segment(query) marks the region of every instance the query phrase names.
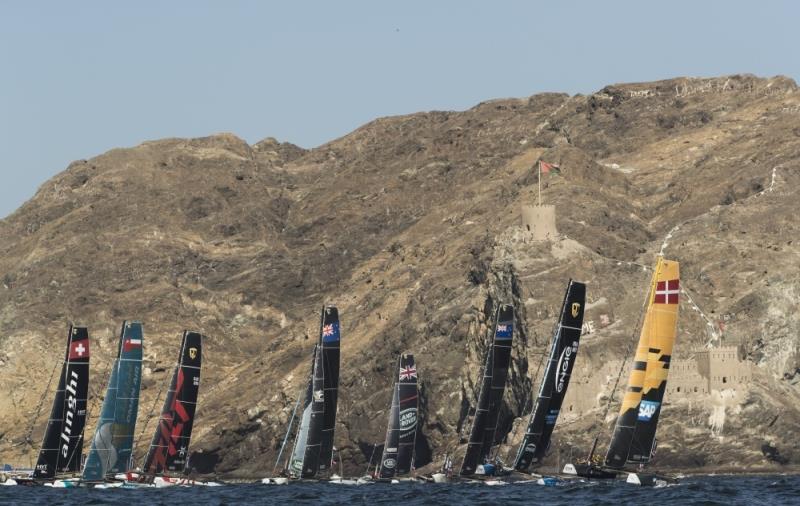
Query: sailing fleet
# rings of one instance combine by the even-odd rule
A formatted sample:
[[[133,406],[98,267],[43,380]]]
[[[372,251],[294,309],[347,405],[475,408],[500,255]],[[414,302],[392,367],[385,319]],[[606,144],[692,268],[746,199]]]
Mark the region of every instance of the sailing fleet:
[[[419,416],[419,378],[413,353],[402,353],[391,370],[393,378],[385,437],[379,461],[358,479],[343,479],[334,439],[339,388],[341,333],[338,309],[332,305],[322,306],[318,339],[312,351],[306,385],[295,406],[272,477],[264,478],[261,483],[278,485],[299,481],[327,481],[344,484],[411,481],[444,482],[483,482],[490,485],[531,482],[548,485],[560,480],[619,479],[638,485],[655,485],[669,478],[642,471],[655,452],[656,435],[676,333],[680,287],[678,262],[658,258],[650,285],[633,366],[605,459],[596,458],[597,437],[585,461],[568,463],[558,476],[543,477],[535,472],[547,455],[579,349],[586,298],[586,284],[569,280],[543,374],[523,438],[512,464],[507,467],[493,452],[504,438],[497,430],[511,361],[515,324],[515,309],[510,303],[497,304],[478,383],[479,389],[459,472],[453,473],[453,455],[446,455],[440,470],[429,475],[416,474],[414,456]],[[127,321],[122,324],[116,356],[87,458],[81,470],[84,428],[86,424],[90,351],[88,329],[71,325],[68,335],[66,353],[34,473],[7,479],[3,484],[43,484],[56,487],[124,488],[213,485],[220,483],[198,481],[185,477],[190,470],[189,449],[199,389],[203,338],[199,332],[184,331],[177,361],[157,426],[141,466],[135,467],[132,456],[142,374],[143,328],[141,322]]]

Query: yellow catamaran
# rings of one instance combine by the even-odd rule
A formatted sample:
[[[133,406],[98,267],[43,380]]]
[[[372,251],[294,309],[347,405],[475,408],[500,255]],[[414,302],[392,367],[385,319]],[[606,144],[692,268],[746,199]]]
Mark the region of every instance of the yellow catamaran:
[[[581,464],[568,464],[563,472],[590,478],[612,478],[623,472],[626,464],[635,464],[642,466],[650,461],[655,449],[656,431],[666,386],[672,352],[677,333],[677,323],[680,289],[679,263],[659,256],[649,290],[647,307],[630,376],[610,445],[603,464],[599,466],[592,462],[592,452],[588,462]],[[638,475],[629,480],[633,482],[642,481]]]

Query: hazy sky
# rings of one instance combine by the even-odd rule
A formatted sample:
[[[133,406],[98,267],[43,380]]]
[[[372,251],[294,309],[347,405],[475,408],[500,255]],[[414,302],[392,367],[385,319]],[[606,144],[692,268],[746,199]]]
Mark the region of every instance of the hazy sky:
[[[152,138],[201,136],[224,131],[232,132],[252,143],[269,136],[310,148],[345,134],[375,117],[435,109],[461,111],[485,99],[529,95],[544,91],[589,93],[611,83],[652,80],[680,76],[712,76],[735,73],[800,77],[800,1],[545,1],[317,1],[139,1],[131,2],[0,1],[0,216],[5,216],[34,194],[37,187],[76,159],[89,158],[114,147],[131,146]]]

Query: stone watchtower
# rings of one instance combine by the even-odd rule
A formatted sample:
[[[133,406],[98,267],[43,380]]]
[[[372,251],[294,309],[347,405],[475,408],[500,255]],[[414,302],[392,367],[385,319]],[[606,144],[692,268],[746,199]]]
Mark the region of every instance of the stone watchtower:
[[[557,237],[557,232],[555,218],[555,207],[552,205],[523,205],[521,210],[523,226],[533,235],[534,240],[545,241],[555,240]]]

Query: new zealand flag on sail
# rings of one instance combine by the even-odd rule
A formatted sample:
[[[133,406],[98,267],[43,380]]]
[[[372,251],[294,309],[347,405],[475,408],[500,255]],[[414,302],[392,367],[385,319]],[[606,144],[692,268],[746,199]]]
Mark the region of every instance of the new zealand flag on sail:
[[[340,339],[339,324],[338,320],[330,323],[324,324],[322,330],[322,342],[338,342]]]

